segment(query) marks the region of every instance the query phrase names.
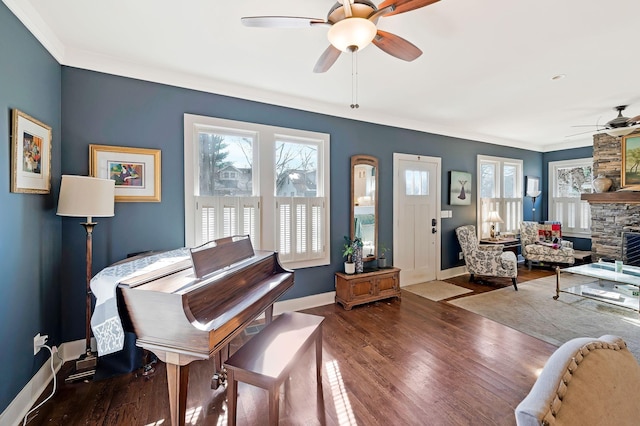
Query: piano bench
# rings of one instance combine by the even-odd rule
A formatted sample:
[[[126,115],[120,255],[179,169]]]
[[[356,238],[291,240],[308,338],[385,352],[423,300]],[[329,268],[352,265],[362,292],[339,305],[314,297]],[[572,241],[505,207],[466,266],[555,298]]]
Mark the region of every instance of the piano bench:
[[[267,390],[269,397],[269,425],[278,425],[279,407],[279,393],[281,384],[288,378],[291,371],[301,357],[311,345],[315,342],[317,384],[320,389],[322,379],[321,375],[322,361],[322,324],[324,317],[296,312],[288,312],[280,315],[232,355],[224,364],[227,371],[227,389],[228,425],[236,425],[236,414],[238,380]]]

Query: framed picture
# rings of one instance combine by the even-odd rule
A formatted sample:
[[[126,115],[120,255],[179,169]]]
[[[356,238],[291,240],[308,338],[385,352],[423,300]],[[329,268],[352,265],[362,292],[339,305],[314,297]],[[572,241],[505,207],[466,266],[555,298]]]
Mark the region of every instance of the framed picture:
[[[471,173],[456,171],[450,171],[450,205],[471,205],[471,188],[472,184],[471,177]]]
[[[640,172],[639,168],[640,162],[640,135],[636,134],[623,136],[622,141],[622,165],[621,186],[623,187],[633,185],[640,185]]]
[[[91,144],[89,148],[90,164],[89,172],[91,176],[96,177],[115,180],[115,202],[161,202],[161,152],[157,149],[152,149],[98,145]]]
[[[12,135],[11,192],[24,193],[50,194],[51,174],[52,131],[51,127],[16,109],[12,109]]]

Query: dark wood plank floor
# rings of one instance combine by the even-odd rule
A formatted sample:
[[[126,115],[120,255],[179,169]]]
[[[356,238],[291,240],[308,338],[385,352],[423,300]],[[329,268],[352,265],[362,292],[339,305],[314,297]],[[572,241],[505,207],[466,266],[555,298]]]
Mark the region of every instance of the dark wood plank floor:
[[[346,311],[335,304],[310,309],[305,312],[324,316],[322,389],[316,390],[313,351],[309,352],[290,378],[290,392],[281,396],[280,425],[513,425],[515,407],[529,391],[536,378],[536,374],[556,347],[446,303],[433,302],[403,290],[401,301],[380,301]],[[140,371],[100,381],[65,384],[64,379],[71,371],[73,363],[65,363],[59,375],[59,387],[54,397],[30,417],[28,425],[169,425],[169,411],[165,367],[160,361],[153,375],[144,377]],[[187,425],[226,425],[225,389],[211,390],[209,384],[213,363],[203,361],[191,363],[187,415]],[[266,391],[241,383],[239,387],[238,425],[265,425],[268,411]],[[468,276],[447,280],[480,292],[511,285],[509,279],[494,281],[490,284],[468,283]],[[544,270],[527,271],[523,267],[518,282],[552,273]],[[238,339],[232,343],[232,352],[243,343]],[[42,395],[49,395],[50,387]]]

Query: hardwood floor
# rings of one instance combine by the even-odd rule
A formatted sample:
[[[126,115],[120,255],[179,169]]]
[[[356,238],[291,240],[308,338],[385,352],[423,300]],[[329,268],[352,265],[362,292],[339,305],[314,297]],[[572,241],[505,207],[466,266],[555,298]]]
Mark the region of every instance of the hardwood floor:
[[[556,347],[446,303],[436,302],[402,291],[402,300],[380,301],[346,310],[335,304],[310,309],[305,312],[324,316],[323,335],[323,382],[320,391],[316,390],[314,351],[310,349],[301,365],[291,374],[289,392],[281,394],[280,425],[515,425],[513,411],[535,382],[536,374]],[[160,361],[153,375],[146,377],[137,372],[95,382],[65,384],[64,379],[71,371],[72,363],[65,364],[59,375],[59,387],[54,397],[30,417],[28,425],[169,425],[169,411],[165,367]],[[209,385],[213,362],[202,361],[191,363],[187,413],[187,425],[226,425],[225,389],[211,390]],[[238,425],[265,425],[268,412],[267,391],[240,383],[238,401]],[[487,291],[490,286],[468,282],[468,276],[449,280],[478,292]],[[552,271],[536,270],[523,272],[520,281]],[[511,286],[509,279],[492,284],[501,287]],[[232,344],[232,352],[243,343],[237,338]],[[42,395],[50,394],[50,387]]]

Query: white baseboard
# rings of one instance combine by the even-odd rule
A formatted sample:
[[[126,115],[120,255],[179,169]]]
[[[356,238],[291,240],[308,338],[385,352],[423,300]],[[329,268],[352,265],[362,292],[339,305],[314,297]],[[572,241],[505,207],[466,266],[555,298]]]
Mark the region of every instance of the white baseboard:
[[[458,267],[450,268],[445,270],[441,270],[438,275],[439,280],[451,278],[462,275],[466,274],[467,272],[466,266],[460,266]]]

